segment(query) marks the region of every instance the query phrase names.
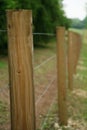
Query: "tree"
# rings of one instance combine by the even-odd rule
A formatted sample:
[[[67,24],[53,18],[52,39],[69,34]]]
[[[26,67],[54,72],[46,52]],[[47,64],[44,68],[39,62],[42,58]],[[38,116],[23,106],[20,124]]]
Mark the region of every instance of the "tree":
[[[0,8],[2,11],[2,16],[0,16],[0,29],[2,29],[6,28],[6,20],[5,13],[3,16],[3,12],[4,14],[6,9],[31,9],[33,12],[33,32],[50,33],[48,32],[52,33],[56,32],[55,31],[56,26],[62,25],[67,27],[65,28],[68,28],[70,22],[69,19],[66,18],[63,8],[62,1],[64,0],[0,0],[0,4],[1,8]],[[34,42],[37,46],[37,44],[42,42],[47,43],[47,42],[49,39],[49,37],[45,36],[34,36]],[[6,46],[6,38],[2,35],[4,34],[0,34],[1,39],[3,37],[2,41],[0,41],[0,49],[2,45],[3,48],[5,44]]]
[[[56,26],[62,25],[67,27],[66,28],[70,27],[69,26],[70,20],[66,18],[63,8],[63,6],[61,0],[49,0],[51,1],[47,0],[41,0],[41,4],[37,10],[37,12],[36,16],[34,20],[34,31],[37,32],[42,32],[46,33],[51,32],[49,33],[54,33],[55,31]],[[36,36],[35,42],[36,40],[37,39],[41,39],[46,42],[47,41],[49,40],[49,36],[48,38],[45,36],[38,36],[38,38]]]

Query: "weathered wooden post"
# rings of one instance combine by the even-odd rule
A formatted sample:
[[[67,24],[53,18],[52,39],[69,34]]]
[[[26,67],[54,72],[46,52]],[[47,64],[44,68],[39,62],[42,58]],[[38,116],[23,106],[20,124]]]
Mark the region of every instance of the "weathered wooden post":
[[[60,125],[67,125],[67,112],[66,97],[66,60],[65,45],[66,45],[65,42],[65,28],[63,27],[57,27],[56,33],[57,41],[57,78],[58,94],[58,111],[59,121]]]
[[[32,12],[27,10],[8,10],[7,13],[7,21],[8,35],[8,39],[9,43],[8,44],[9,62],[9,74],[10,84],[11,102],[11,122],[12,130],[35,130],[35,114],[34,95],[34,89],[33,82],[32,63],[32,49],[33,45],[32,34]]]
[[[68,79],[69,87],[72,91],[73,87],[73,77],[76,72],[76,69],[78,61],[80,55],[81,45],[81,36],[78,34],[74,32],[70,31],[69,30],[68,39]]]
[[[74,89],[73,88],[73,77],[74,71],[73,73],[74,69],[74,62],[73,49],[73,42],[74,38],[73,40],[74,36],[73,38],[73,32],[69,31],[68,34],[68,85],[70,90]]]
[[[81,39],[81,35],[76,33],[74,33],[75,44],[74,42],[75,53],[73,52],[75,56],[74,70],[74,74],[76,74],[76,70],[79,58],[80,57],[81,45],[82,40]]]

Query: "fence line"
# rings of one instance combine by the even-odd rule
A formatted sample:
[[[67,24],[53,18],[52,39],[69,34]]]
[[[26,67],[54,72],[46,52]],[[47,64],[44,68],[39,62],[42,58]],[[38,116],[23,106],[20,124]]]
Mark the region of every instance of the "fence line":
[[[34,68],[35,71],[45,64],[49,61],[56,57],[55,55],[51,57],[46,60],[39,65]]]
[[[15,17],[14,15],[14,11],[8,11],[7,16],[7,20],[10,26],[10,29],[8,25],[8,30],[0,30],[0,32],[8,32],[9,44],[8,42],[9,48],[9,55],[10,61],[9,59],[10,69],[10,78],[11,78],[10,82],[12,87],[11,90],[11,115],[12,113],[11,119],[12,127],[14,130],[18,130],[18,128],[22,130],[24,129],[28,130],[29,127],[30,129],[31,130],[35,130],[35,114],[34,108],[35,110],[34,102],[36,105],[37,105],[43,96],[44,96],[55,80],[56,78],[56,76],[53,77],[52,81],[48,85],[44,91],[38,98],[36,102],[36,103],[34,101],[33,79],[32,68],[32,46],[28,47],[27,46],[27,42],[28,40],[31,46],[32,44],[32,34],[35,35],[53,36],[56,34],[50,33],[42,33],[36,32],[38,33],[32,33],[32,29],[31,24],[32,15],[31,11],[27,11],[21,10],[18,14],[16,13],[18,10],[15,13]],[[57,28],[57,52],[57,69],[59,69],[57,73],[57,80],[58,86],[57,84],[58,90],[58,98],[59,110],[58,114],[59,116],[59,120],[60,124],[65,125],[67,125],[67,119],[66,92],[66,56],[64,52],[64,47],[65,29],[60,27],[61,28]],[[43,62],[39,65],[34,68],[34,70],[37,70],[38,69],[46,63],[51,60],[56,56],[52,56]],[[17,36],[19,36],[23,35],[25,38],[23,39],[19,37],[16,37],[13,40],[10,34],[12,33],[13,37],[17,34]],[[30,24],[26,26],[25,26],[25,21],[26,21]],[[22,26],[19,28],[18,22],[19,23],[20,22]],[[24,14],[20,16],[20,12]],[[19,116],[19,120],[17,120],[17,116]],[[27,117],[30,115],[32,117]],[[22,63],[24,63],[23,67],[22,64]],[[21,107],[21,111],[20,113],[20,109]],[[1,91],[2,90],[3,92],[3,89],[0,90]],[[29,36],[29,34],[30,35],[30,39]],[[22,117],[24,117],[26,118],[22,118]],[[13,20],[14,17],[14,22]],[[21,117],[22,114],[23,116]],[[29,120],[26,119],[31,119]],[[30,30],[30,34],[29,33]],[[13,56],[12,54],[13,52]],[[26,91],[26,95],[25,93]],[[20,103],[21,101],[21,105]],[[15,110],[14,108],[15,106]],[[31,114],[32,112],[32,116]]]
[[[42,96],[41,94],[35,104],[37,105],[41,99],[45,94],[51,86],[55,80],[56,78],[56,76],[54,76],[54,77],[50,83],[46,88],[42,94]]]

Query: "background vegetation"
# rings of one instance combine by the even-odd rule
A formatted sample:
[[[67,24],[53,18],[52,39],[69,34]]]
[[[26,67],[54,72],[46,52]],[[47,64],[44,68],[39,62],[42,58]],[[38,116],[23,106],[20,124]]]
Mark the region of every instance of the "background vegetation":
[[[4,12],[8,9],[32,9],[33,13],[33,32],[41,32],[46,33],[50,32],[51,33],[55,33],[55,27],[60,25],[64,25],[67,29],[69,27],[70,23],[70,19],[66,18],[62,3],[63,0],[0,0],[0,30],[6,29],[6,12]],[[0,34],[0,52],[3,53],[5,52],[5,49],[7,49],[7,43],[6,32],[4,32],[4,35],[1,31]],[[49,39],[49,37],[47,36],[34,36],[34,43],[35,45],[42,44],[42,42],[44,43],[48,43]]]
[[[77,19],[79,18],[73,19],[72,18],[72,22],[71,27],[75,28],[80,29],[86,28],[87,30],[87,15],[83,20]]]

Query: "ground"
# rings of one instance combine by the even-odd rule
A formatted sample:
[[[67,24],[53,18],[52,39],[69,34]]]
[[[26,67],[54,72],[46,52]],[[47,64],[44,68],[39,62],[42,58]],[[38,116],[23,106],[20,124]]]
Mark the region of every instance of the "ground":
[[[83,42],[82,46],[81,53],[77,67],[77,72],[74,76],[74,82],[73,89],[74,90],[70,91],[67,86],[67,101],[68,121],[68,125],[66,126],[59,126],[58,115],[57,93],[56,74],[56,42],[53,42],[47,45],[47,47],[37,48],[34,49],[34,77],[35,95],[36,115],[36,124],[38,129],[43,130],[87,130],[87,83],[87,40],[86,31],[80,31],[80,34],[83,35]],[[9,81],[8,74],[9,76],[8,67],[8,57],[0,57],[0,130],[10,130],[10,107],[9,88]]]
[[[44,47],[36,48],[34,50],[34,58],[33,56],[34,62],[33,72],[34,74],[34,79],[35,95],[36,113],[36,124],[37,128],[39,128],[42,121],[42,119],[41,115],[46,115],[47,112],[52,101],[53,100],[56,93],[56,88],[55,90],[56,82],[56,55],[55,57],[56,51],[56,43],[54,42],[50,43],[52,44],[47,45],[47,47],[42,46]],[[0,57],[0,130],[10,130],[10,105],[9,88],[9,78],[8,61],[8,57]],[[38,66],[39,65],[41,66]]]

